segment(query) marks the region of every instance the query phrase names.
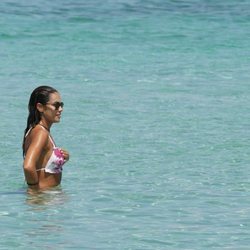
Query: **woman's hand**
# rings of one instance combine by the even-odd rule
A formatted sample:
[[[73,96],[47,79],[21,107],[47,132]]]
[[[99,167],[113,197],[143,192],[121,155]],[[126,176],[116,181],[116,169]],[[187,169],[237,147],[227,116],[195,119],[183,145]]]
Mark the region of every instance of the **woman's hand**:
[[[65,161],[68,161],[69,159],[69,152],[67,150],[63,149],[61,149],[61,152],[63,156]]]

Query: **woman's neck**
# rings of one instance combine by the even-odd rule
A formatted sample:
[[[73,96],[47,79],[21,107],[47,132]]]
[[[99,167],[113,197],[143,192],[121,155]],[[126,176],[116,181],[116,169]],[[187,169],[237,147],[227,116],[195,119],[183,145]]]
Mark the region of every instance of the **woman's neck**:
[[[39,126],[40,125],[50,132],[50,130],[51,124],[49,124],[46,122],[42,120],[39,122]]]

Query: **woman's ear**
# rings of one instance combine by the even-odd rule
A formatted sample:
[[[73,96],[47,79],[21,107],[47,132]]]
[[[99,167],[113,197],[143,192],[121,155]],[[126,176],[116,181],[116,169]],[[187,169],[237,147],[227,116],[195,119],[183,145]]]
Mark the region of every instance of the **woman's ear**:
[[[41,113],[44,111],[44,107],[41,103],[37,103],[36,106],[37,110]]]

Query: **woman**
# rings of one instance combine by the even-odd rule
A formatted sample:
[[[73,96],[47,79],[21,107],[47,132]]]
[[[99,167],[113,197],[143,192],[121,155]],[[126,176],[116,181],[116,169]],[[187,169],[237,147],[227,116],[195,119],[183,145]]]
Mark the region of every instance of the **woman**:
[[[66,150],[56,147],[56,146],[50,134],[50,129],[53,124],[60,122],[61,114],[63,110],[63,102],[61,102],[61,97],[57,90],[48,86],[40,86],[33,91],[30,97],[29,104],[29,113],[27,121],[27,126],[24,132],[23,147],[24,162],[23,167],[26,181],[29,187],[33,189],[45,189],[50,187],[54,187],[60,184],[62,175],[62,167],[65,162],[69,160],[69,154]]]

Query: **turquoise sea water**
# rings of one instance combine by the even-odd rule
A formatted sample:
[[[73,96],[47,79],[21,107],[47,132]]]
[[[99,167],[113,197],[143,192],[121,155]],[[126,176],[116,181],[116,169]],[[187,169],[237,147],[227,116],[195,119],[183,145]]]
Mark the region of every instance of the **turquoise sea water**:
[[[250,102],[249,72],[250,64],[250,0],[189,0],[185,1],[163,0],[113,0],[103,1],[57,0],[53,1],[3,0],[0,4],[0,112],[0,161],[1,165],[0,184],[0,249],[115,249],[119,250],[158,249],[250,249],[250,176],[249,172],[250,156],[249,110]],[[21,143],[26,121],[29,95],[34,88],[43,84],[51,85],[60,90],[65,106],[61,123],[53,126],[52,133],[58,145],[67,148],[71,154],[70,162],[65,166],[61,187],[33,196],[27,194],[23,176]]]

